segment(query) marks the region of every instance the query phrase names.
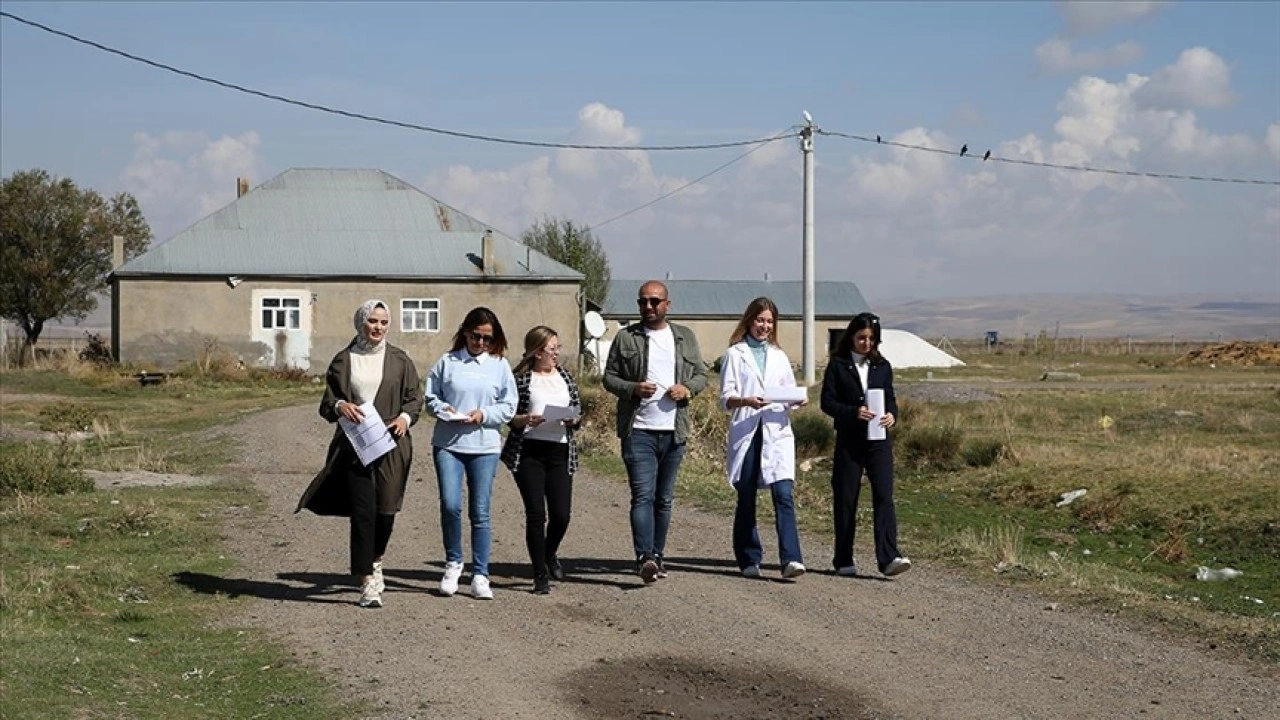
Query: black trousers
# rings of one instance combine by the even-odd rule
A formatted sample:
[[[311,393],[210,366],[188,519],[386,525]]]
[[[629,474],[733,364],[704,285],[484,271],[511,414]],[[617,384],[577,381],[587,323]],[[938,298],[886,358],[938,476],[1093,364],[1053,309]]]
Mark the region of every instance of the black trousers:
[[[868,477],[872,496],[874,541],[878,569],[883,571],[892,560],[901,555],[897,546],[896,515],[893,498],[893,458],[891,440],[870,441],[837,436],[832,479],[835,540],[833,565],[837,568],[853,565],[853,550],[856,525],[856,512],[864,469]]]
[[[535,576],[546,576],[548,572],[547,559],[556,555],[567,530],[571,517],[572,478],[569,471],[567,443],[533,440],[523,440],[519,464],[515,479],[523,500],[526,518],[526,544]]]
[[[377,502],[375,482],[372,471],[376,464],[367,468],[354,464],[347,474],[348,488],[350,503],[350,558],[351,574],[360,577],[373,574],[373,562],[384,555],[393,529],[395,515],[377,513]]]

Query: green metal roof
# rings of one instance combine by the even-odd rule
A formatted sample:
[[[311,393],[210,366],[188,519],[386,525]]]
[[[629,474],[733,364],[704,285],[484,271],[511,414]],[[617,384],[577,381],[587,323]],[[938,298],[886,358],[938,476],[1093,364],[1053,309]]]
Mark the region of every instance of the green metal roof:
[[[119,268],[116,276],[186,275],[304,277],[445,278],[480,278],[486,276],[481,265],[482,241],[487,226],[383,171],[356,169],[292,169],[282,173]],[[488,276],[506,279],[581,279],[581,273],[494,231],[494,272]]]
[[[762,296],[769,297],[777,305],[780,316],[787,318],[801,318],[803,310],[803,283],[798,281],[683,280],[662,280],[667,287],[672,304],[670,314],[674,319],[739,318],[752,300]],[[817,281],[815,285],[815,317],[847,319],[858,313],[868,311],[869,307],[855,283],[839,281]],[[607,300],[601,312],[604,316],[617,319],[639,318],[636,302],[638,291],[645,280],[611,279]]]

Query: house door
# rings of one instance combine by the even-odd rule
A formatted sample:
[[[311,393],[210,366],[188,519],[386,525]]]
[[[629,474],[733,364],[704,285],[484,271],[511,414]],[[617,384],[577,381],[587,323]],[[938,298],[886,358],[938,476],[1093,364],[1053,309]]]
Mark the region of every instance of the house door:
[[[309,290],[255,290],[253,294],[254,313],[251,339],[266,346],[258,364],[268,367],[309,369],[310,362],[312,318]]]

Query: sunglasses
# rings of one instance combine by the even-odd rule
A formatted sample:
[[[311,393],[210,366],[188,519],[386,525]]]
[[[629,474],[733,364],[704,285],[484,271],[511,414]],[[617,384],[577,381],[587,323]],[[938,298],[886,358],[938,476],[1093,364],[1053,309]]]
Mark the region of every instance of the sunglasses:
[[[642,307],[648,306],[649,307],[656,308],[666,301],[666,298],[650,297],[639,297],[637,300],[637,304]]]
[[[469,331],[465,334],[469,340],[476,343],[490,344],[495,339],[493,335],[482,334]]]

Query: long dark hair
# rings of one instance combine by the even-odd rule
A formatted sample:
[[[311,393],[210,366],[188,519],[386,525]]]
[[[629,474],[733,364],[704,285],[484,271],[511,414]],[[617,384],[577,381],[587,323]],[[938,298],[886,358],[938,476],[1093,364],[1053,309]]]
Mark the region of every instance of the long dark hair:
[[[872,364],[879,364],[884,360],[878,349],[881,343],[881,328],[879,316],[869,312],[864,312],[854,316],[837,342],[832,354],[832,358],[852,358],[854,337],[860,330],[871,328],[873,335],[873,346],[867,357]]]
[[[776,305],[770,298],[761,296],[750,302],[731,336],[729,344],[733,345],[743,340],[748,334],[751,326],[756,318],[767,309],[772,314],[774,322],[766,341],[774,346],[778,345],[777,336],[779,319]]]
[[[491,326],[493,331],[493,339],[488,346],[487,351],[491,356],[503,357],[507,348],[507,341],[502,327],[495,313],[487,307],[482,306],[474,308],[468,312],[454,336],[451,351],[456,351],[466,346],[466,333],[473,331],[477,327],[487,324]]]

